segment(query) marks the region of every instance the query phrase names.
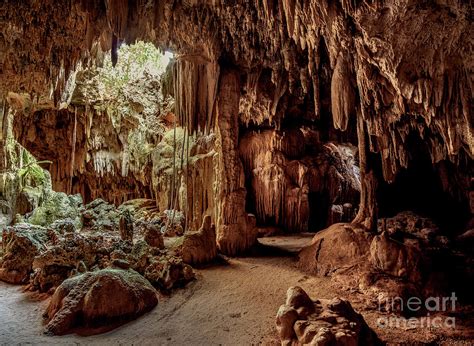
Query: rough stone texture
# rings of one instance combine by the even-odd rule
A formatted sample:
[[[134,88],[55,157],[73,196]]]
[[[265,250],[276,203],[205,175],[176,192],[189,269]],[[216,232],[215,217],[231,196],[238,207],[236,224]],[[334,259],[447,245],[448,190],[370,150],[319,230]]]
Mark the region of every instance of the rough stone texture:
[[[120,217],[119,223],[119,227],[120,235],[121,239],[124,240],[132,241],[133,239],[134,228],[133,223],[132,217],[129,211],[127,210],[125,211],[124,211]]]
[[[315,235],[310,246],[303,249],[299,255],[299,265],[302,269],[318,275],[329,276],[341,286],[347,289],[356,289],[365,294],[369,301],[383,307],[389,298],[397,297],[407,298],[412,296],[425,297],[449,295],[451,291],[456,291],[459,297],[466,302],[472,301],[464,286],[464,280],[473,276],[469,266],[471,255],[465,250],[461,251],[451,248],[446,236],[442,235],[432,220],[418,216],[410,212],[403,212],[392,218],[379,220],[379,233],[370,232],[364,228],[349,224],[335,224]],[[386,306],[387,310],[403,311],[403,306]]]
[[[286,303],[279,308],[276,319],[276,326],[282,345],[304,345],[308,344],[315,345],[376,345],[381,344],[374,332],[369,328],[361,315],[354,311],[349,302],[338,298],[330,300],[323,299],[312,301],[303,289],[299,287],[292,287],[288,289]]]
[[[82,224],[82,221],[80,216],[82,204],[82,199],[81,195],[67,195],[62,192],[51,191],[50,194],[43,203],[32,212],[25,220],[29,223],[47,227],[57,220],[69,218],[73,221],[76,228],[81,228]]]
[[[136,318],[153,309],[158,303],[157,293],[148,281],[135,271],[118,269],[104,269],[99,271],[91,272],[76,276],[65,281],[55,290],[45,314],[48,320],[45,332],[51,334],[60,335],[68,333],[79,327],[94,328],[110,325],[114,326]]]
[[[29,279],[35,256],[45,249],[45,244],[49,239],[47,230],[43,227],[24,224],[19,224],[4,229],[2,235],[2,250],[3,256],[0,263],[0,280],[10,283],[17,284],[26,283]]]
[[[355,148],[350,145],[340,145],[332,143],[317,144],[313,142],[315,133],[311,131],[298,129],[281,133],[273,130],[255,131],[246,133],[240,140],[239,147],[246,174],[251,186],[250,192],[255,202],[256,215],[260,224],[267,224],[273,220],[275,224],[289,232],[306,231],[317,231],[335,222],[328,223],[338,217],[331,214],[331,206],[336,203],[343,204],[358,204],[360,185],[358,168],[354,163]],[[339,221],[350,222],[353,218],[352,211],[348,211],[345,220],[342,214]]]
[[[152,259],[150,265],[145,269],[144,275],[154,286],[160,288],[161,290],[168,291],[174,288],[186,286],[185,285],[196,278],[194,272],[190,266],[183,262],[181,258],[174,256],[163,256],[161,257],[156,257]]]
[[[257,235],[255,217],[251,217],[247,214],[245,206],[246,202],[246,194],[243,165],[238,154],[238,120],[240,83],[236,71],[227,71],[221,75],[218,93],[217,108],[217,116],[216,147],[219,154],[215,173],[217,185],[217,191],[216,196],[217,200],[216,221],[217,245],[220,251],[226,254],[233,255],[247,249],[255,243]]]
[[[361,179],[361,202],[354,222],[374,231],[377,226],[377,191],[382,180],[394,182],[401,169],[409,167],[413,147],[408,139],[414,136],[421,139],[436,175],[442,182],[444,190],[465,206],[469,203],[469,180],[473,170],[474,142],[472,138],[472,12],[469,2],[450,0],[440,2],[380,1],[302,1],[286,0],[253,2],[205,1],[152,1],[146,4],[138,2],[90,0],[77,3],[57,3],[50,1],[36,1],[25,3],[4,2],[1,6],[0,63],[2,74],[0,85],[0,102],[24,114],[16,119],[41,117],[40,123],[50,125],[46,131],[24,125],[16,136],[34,144],[36,138],[57,148],[77,149],[77,164],[58,160],[55,177],[71,179],[70,167],[92,172],[92,163],[84,166],[86,154],[72,145],[72,129],[79,129],[76,143],[83,144],[88,132],[88,117],[64,109],[65,117],[56,114],[48,120],[48,109],[59,104],[68,79],[78,64],[101,60],[102,52],[112,47],[112,56],[117,59],[117,42],[144,39],[177,53],[180,59],[170,68],[167,90],[176,100],[176,124],[186,128],[187,133],[215,137],[214,152],[182,172],[173,164],[173,174],[151,180],[149,165],[140,179],[129,180],[110,175],[103,179],[86,178],[93,186],[81,192],[85,195],[98,195],[100,187],[110,183],[120,191],[133,185],[135,194],[148,194],[150,179],[155,190],[166,194],[151,196],[168,208],[186,211],[187,224],[198,228],[204,215],[211,215],[215,224],[219,249],[229,255],[245,250],[256,241],[249,212],[253,212],[247,202],[252,184],[247,184],[237,148],[240,138],[250,129],[290,132],[294,128],[321,128],[320,144],[329,140],[358,142]],[[122,154],[126,152],[123,139],[127,132],[114,131],[106,139],[113,139],[111,147],[99,145],[95,157],[100,169],[119,171]],[[304,198],[299,199],[299,185],[288,199],[305,218]],[[51,140],[52,128],[61,129],[62,146]],[[121,198],[108,191],[107,198],[118,202]],[[454,175],[441,168],[452,163]],[[93,127],[97,133],[111,124]],[[22,96],[25,92],[33,94],[29,99]],[[298,224],[293,220],[282,220],[289,224]],[[47,99],[52,89],[53,100]],[[265,171],[267,179],[273,171]],[[52,150],[47,156],[56,157]]]
[[[205,216],[201,228],[197,231],[187,231],[181,240],[178,240],[179,246],[179,253],[184,262],[190,264],[203,264],[212,261],[217,255],[216,236],[215,227],[211,222],[211,216]]]
[[[336,271],[356,265],[360,265],[367,256],[374,234],[367,231],[366,229],[348,224],[339,223],[331,226],[315,235],[310,246],[303,249],[299,255],[299,262],[301,267],[314,273],[320,275],[330,275]]]
[[[136,226],[137,232],[142,232],[144,235],[144,239],[146,243],[152,247],[164,248],[164,242],[163,235],[161,232],[161,228],[160,224],[154,222],[138,221]]]
[[[52,233],[53,243],[48,245],[45,250],[37,254],[33,261],[32,267],[33,271],[30,289],[37,289],[41,292],[46,292],[57,287],[66,279],[79,272],[84,272],[91,269],[99,261],[101,249],[104,245],[103,237],[97,236],[85,236],[74,232],[68,232],[63,235]]]

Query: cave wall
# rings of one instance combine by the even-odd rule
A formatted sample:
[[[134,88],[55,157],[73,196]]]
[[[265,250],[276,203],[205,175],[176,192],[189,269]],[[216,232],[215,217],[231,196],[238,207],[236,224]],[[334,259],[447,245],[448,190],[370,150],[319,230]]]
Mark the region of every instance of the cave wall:
[[[53,91],[54,98],[59,100],[67,78],[78,62],[86,64],[119,39],[130,42],[138,38],[151,41],[161,47],[173,50],[178,57],[173,85],[178,121],[192,133],[216,133],[216,160],[214,175],[215,217],[222,248],[229,252],[245,248],[253,237],[247,230],[252,223],[247,217],[245,174],[237,152],[240,126],[268,127],[280,131],[293,116],[325,127],[322,137],[330,137],[344,130],[357,135],[361,181],[361,204],[355,221],[374,229],[377,212],[377,189],[384,181],[393,182],[401,168],[408,168],[411,149],[407,137],[415,130],[426,144],[432,165],[447,161],[452,162],[461,180],[470,179],[474,149],[472,117],[473,37],[472,7],[466,2],[454,0],[422,2],[386,0],[364,1],[296,1],[288,0],[248,2],[244,1],[140,1],[84,0],[73,4],[31,0],[21,3],[6,1],[1,4],[0,64],[1,68],[0,94],[5,95],[7,91],[28,92],[34,95],[43,95]],[[470,191],[456,188],[465,202]],[[449,192],[453,184],[442,187]]]
[[[14,117],[13,126],[14,135],[18,142],[35,156],[39,160],[52,161],[43,165],[50,173],[54,190],[72,194],[80,193],[86,203],[98,198],[102,198],[112,203],[119,204],[134,198],[152,198],[152,192],[150,188],[151,176],[151,169],[123,172],[122,165],[127,158],[121,136],[115,131],[110,118],[96,115],[94,122],[83,112],[71,109],[47,109],[33,112],[33,114],[23,113]]]

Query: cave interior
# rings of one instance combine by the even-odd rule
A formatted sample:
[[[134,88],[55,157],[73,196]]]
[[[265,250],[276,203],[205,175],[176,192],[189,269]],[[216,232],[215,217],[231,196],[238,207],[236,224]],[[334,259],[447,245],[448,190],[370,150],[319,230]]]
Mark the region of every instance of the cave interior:
[[[0,282],[23,286],[24,291],[41,293],[46,307],[43,322],[20,333],[23,342],[49,343],[42,335],[87,334],[90,339],[138,317],[154,325],[157,311],[175,310],[166,319],[187,324],[182,332],[149,329],[139,341],[169,344],[230,344],[335,345],[436,344],[443,340],[471,343],[474,339],[472,284],[474,280],[474,141],[473,136],[474,26],[472,5],[464,1],[325,0],[226,1],[82,0],[77,2],[38,0],[20,2],[5,0],[0,5],[0,220],[3,230],[0,253]],[[201,298],[214,271],[233,270],[230,281],[243,281],[242,293],[236,289],[235,302],[227,296],[214,297],[231,307],[254,289],[266,298],[253,306],[263,316],[244,316],[228,334],[190,324],[190,312],[177,303],[182,288]],[[260,266],[280,280],[275,285],[276,299],[261,275],[262,285],[245,287],[245,269]],[[416,327],[386,327],[387,316],[415,316]],[[430,309],[429,300],[454,296],[452,311]],[[109,343],[133,335],[127,324],[101,341]],[[15,340],[8,328],[0,331],[0,343]],[[427,304],[414,311],[408,302],[415,298]],[[218,321],[220,310],[209,308],[209,321]],[[439,317],[439,327],[428,323],[430,314]],[[258,319],[251,337],[246,323]],[[338,318],[318,323],[326,312]],[[456,315],[456,328],[449,324]]]

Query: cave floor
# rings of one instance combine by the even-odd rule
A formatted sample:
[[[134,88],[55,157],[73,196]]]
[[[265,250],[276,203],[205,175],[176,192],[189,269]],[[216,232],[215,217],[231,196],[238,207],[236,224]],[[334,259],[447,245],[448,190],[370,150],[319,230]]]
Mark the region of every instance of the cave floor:
[[[340,296],[350,300],[354,307],[362,313],[368,323],[384,340],[411,341],[440,341],[440,337],[428,330],[382,330],[376,327],[377,312],[363,310],[363,300],[354,293],[343,292],[337,289],[329,278],[313,277],[308,276],[296,269],[296,260],[292,252],[304,242],[310,242],[311,238],[307,236],[282,236],[266,238],[261,242],[266,244],[247,257],[229,259],[227,264],[219,264],[196,270],[199,278],[184,289],[177,290],[170,296],[161,296],[159,304],[153,311],[142,317],[105,334],[84,337],[74,334],[57,337],[42,335],[42,315],[48,300],[40,301],[35,297],[23,293],[21,287],[0,283],[0,344],[82,344],[109,345],[113,344],[168,345],[201,345],[222,344],[226,345],[279,344],[274,327],[276,311],[284,301],[288,287],[298,285],[308,292],[313,299]],[[445,337],[444,343],[456,345],[471,343]],[[289,244],[281,245],[286,240]],[[464,337],[462,328],[459,332]]]

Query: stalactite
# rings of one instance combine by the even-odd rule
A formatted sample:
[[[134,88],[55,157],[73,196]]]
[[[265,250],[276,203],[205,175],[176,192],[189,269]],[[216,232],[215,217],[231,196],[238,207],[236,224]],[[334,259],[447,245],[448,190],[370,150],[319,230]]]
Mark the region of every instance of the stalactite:
[[[304,149],[306,140],[301,130],[282,133],[274,130],[264,130],[260,132],[251,131],[245,134],[239,144],[239,150],[247,177],[251,181],[252,195],[255,199],[256,217],[261,224],[267,224],[271,222],[289,232],[308,231],[310,214],[309,193],[328,193],[328,200],[325,205],[318,206],[319,209],[330,209],[332,204],[356,203],[360,189],[360,181],[358,175],[358,171],[354,170],[354,162],[345,157],[349,157],[343,153],[344,147],[328,143],[321,148],[322,152],[313,157],[306,154]]]
[[[370,228],[374,225],[376,176],[371,167],[372,151],[381,159],[384,179],[393,182],[400,168],[407,167],[410,148],[405,143],[411,133],[418,132],[428,144],[432,162],[473,160],[474,154],[472,115],[471,17],[468,2],[447,1],[441,6],[433,2],[409,4],[397,1],[380,2],[289,0],[242,2],[155,1],[141,7],[141,2],[122,0],[106,0],[104,9],[101,2],[82,1],[79,6],[73,2],[55,3],[43,0],[31,8],[27,2],[5,2],[0,5],[8,16],[0,18],[0,64],[2,71],[0,96],[11,90],[23,90],[39,95],[48,95],[50,87],[57,100],[71,70],[81,61],[86,64],[95,58],[91,47],[100,46],[105,50],[110,48],[112,35],[130,42],[137,38],[147,39],[164,48],[173,49],[179,58],[173,67],[174,91],[178,124],[187,128],[192,134],[216,132],[215,169],[211,170],[208,156],[193,163],[192,183],[185,184],[196,205],[193,220],[206,212],[223,221],[217,234],[228,236],[224,249],[231,253],[248,245],[251,239],[244,239],[246,228],[234,225],[251,225],[251,221],[245,219],[245,192],[239,159],[236,151],[239,124],[247,124],[279,127],[282,118],[292,111],[285,103],[288,98],[309,106],[308,98],[313,98],[315,118],[329,110],[335,128],[345,130],[357,121],[362,155],[363,209],[358,220]],[[266,182],[273,177],[282,178],[283,171],[273,166],[262,173],[264,183],[256,179],[256,185],[263,195],[258,207],[262,215],[269,211],[278,216],[304,208],[304,189],[300,165],[295,172],[285,174],[291,182]],[[86,132],[97,152],[88,159],[100,174],[114,173],[128,158],[115,155],[121,150],[102,150],[104,139],[88,125]],[[162,178],[152,176],[156,199],[167,199],[167,205],[177,198],[182,177],[173,182],[174,198],[159,196],[160,189],[169,189],[169,174]],[[223,77],[220,68],[237,67],[241,79],[248,78],[242,90],[232,78]],[[292,224],[301,223],[305,212],[283,217]],[[66,166],[63,161],[55,166],[58,177],[68,177]],[[269,202],[269,191],[282,188],[286,192],[276,195],[277,202]],[[243,163],[246,167],[254,164],[251,153],[244,152]],[[326,99],[327,75],[331,77],[331,100]],[[201,169],[216,180],[211,182],[201,175]],[[320,171],[309,169],[308,174],[320,177]],[[232,86],[218,85],[224,80]],[[274,150],[286,151],[275,144]],[[216,210],[204,211],[205,205]],[[238,99],[238,110],[232,103]],[[319,49],[323,41],[327,49]],[[216,191],[208,191],[214,183]]]
[[[219,79],[219,65],[215,62],[204,62],[189,60],[180,57],[173,65],[173,79],[175,102],[175,111],[178,116],[180,125],[185,126],[190,129],[193,133],[198,131],[208,133],[214,125],[215,102],[217,93],[217,82]]]
[[[70,180],[68,192],[70,194],[72,193],[73,181],[74,174],[75,158],[76,149],[77,133],[77,110],[75,107],[74,112],[74,121],[72,138],[71,151],[71,159],[69,177],[70,175]]]
[[[345,56],[339,55],[333,74],[331,84],[331,95],[332,113],[334,125],[334,128],[346,131],[349,119],[354,112],[355,104],[355,94],[350,71],[351,67]]]

